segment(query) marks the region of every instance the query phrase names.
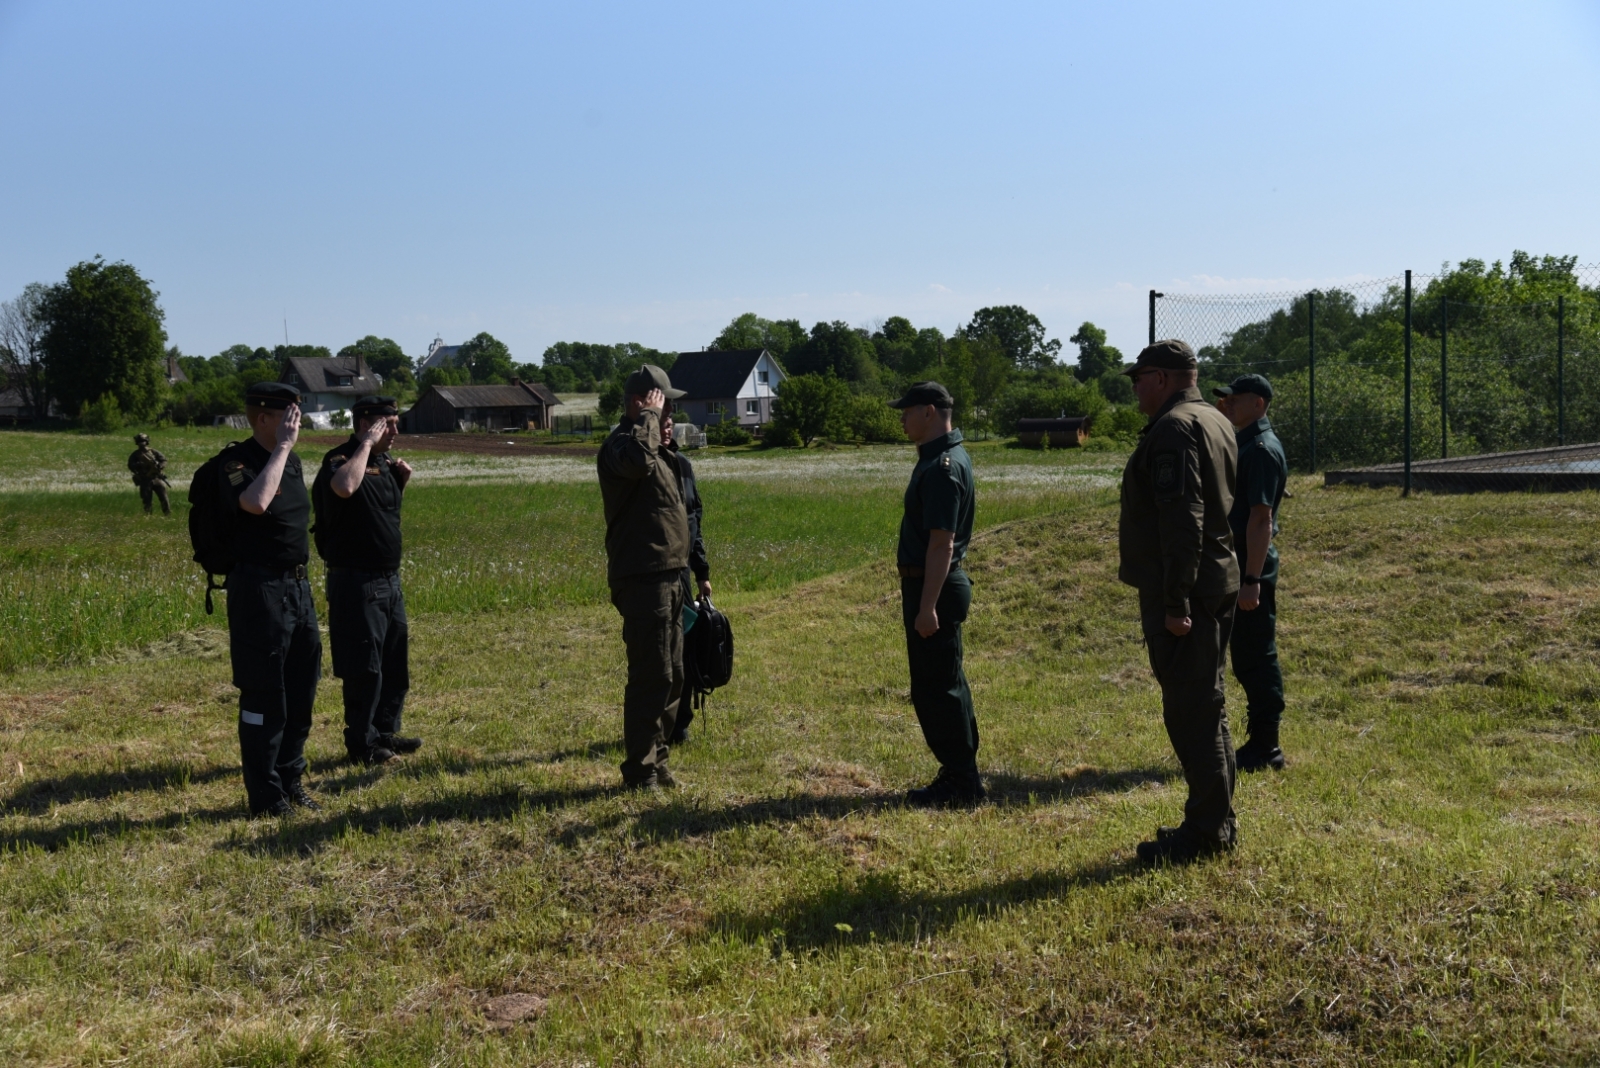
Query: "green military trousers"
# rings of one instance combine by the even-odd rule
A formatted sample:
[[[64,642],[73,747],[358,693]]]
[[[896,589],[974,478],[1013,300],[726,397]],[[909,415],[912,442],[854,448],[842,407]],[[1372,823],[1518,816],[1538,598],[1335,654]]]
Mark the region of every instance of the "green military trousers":
[[[631,578],[611,588],[611,601],[621,615],[628,667],[623,714],[625,761],[620,765],[624,781],[631,784],[653,782],[657,768],[667,765],[669,750],[666,740],[673,732],[684,684],[682,619],[684,604],[684,589],[679,569]]]
[[[1165,726],[1189,788],[1182,830],[1212,844],[1229,845],[1237,833],[1232,801],[1236,777],[1235,757],[1225,709],[1224,666],[1234,620],[1237,595],[1190,599],[1191,631],[1179,638],[1166,629],[1164,599],[1160,590],[1140,590],[1141,623],[1153,671],[1161,687]]]
[[[1247,700],[1249,737],[1260,744],[1278,747],[1280,722],[1285,706],[1284,682],[1275,641],[1276,619],[1275,583],[1262,583],[1259,606],[1251,611],[1237,611],[1231,636],[1230,647],[1233,674],[1245,692]]]
[[[139,482],[138,487],[145,514],[153,513],[153,497],[158,498],[161,504],[164,515],[170,515],[170,505],[167,482],[163,479]]]
[[[927,744],[940,764],[954,773],[976,773],[979,736],[970,690],[964,674],[962,628],[971,604],[971,582],[964,572],[956,571],[949,576],[935,605],[941,628],[926,639],[915,630],[915,621],[921,602],[923,578],[902,578],[903,620],[906,634],[912,701]]]

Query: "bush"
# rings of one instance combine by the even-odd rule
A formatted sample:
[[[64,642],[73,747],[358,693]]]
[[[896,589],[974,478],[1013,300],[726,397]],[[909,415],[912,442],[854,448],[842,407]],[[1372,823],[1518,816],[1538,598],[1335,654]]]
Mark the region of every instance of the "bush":
[[[887,405],[884,397],[863,394],[850,396],[835,415],[826,435],[829,439],[892,443],[906,440],[898,412]]]
[[[791,431],[801,444],[808,445],[819,436],[828,435],[849,424],[842,418],[852,401],[848,386],[830,371],[825,374],[804,374],[791,376],[778,387],[773,409],[774,415],[773,427],[788,437]]]
[[[341,409],[330,414],[330,425],[336,428],[348,428],[351,424],[350,412]]]
[[[1062,416],[1088,416],[1092,426],[1095,418],[1110,406],[1096,385],[1069,381],[1018,383],[1008,388],[997,401],[994,411],[996,430],[1003,434],[1014,434],[1018,420],[1024,418],[1046,418]]]
[[[715,423],[705,426],[707,445],[730,446],[750,444],[753,440],[752,434],[736,422]]]
[[[124,426],[124,418],[115,395],[108,392],[103,394],[94,402],[84,401],[80,407],[79,422],[82,429],[92,433],[105,433],[120,429]]]
[[[775,423],[764,433],[763,444],[769,447],[804,447],[804,443],[798,431],[791,427],[783,426]]]
[[[1099,438],[1114,442],[1121,446],[1130,446],[1137,443],[1140,433],[1149,420],[1135,407],[1111,407],[1092,419],[1089,426],[1091,440]]]

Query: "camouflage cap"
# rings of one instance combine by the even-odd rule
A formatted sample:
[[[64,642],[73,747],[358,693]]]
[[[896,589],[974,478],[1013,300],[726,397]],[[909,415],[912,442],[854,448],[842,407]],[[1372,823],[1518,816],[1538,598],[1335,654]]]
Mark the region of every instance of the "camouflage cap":
[[[666,371],[655,365],[645,364],[629,376],[624,385],[624,393],[631,395],[644,395],[655,389],[659,389],[667,399],[676,399],[685,396],[685,391],[673,388]]]
[[[1212,392],[1217,396],[1229,396],[1244,393],[1257,395],[1268,401],[1272,400],[1274,393],[1272,385],[1263,375],[1251,373],[1239,376],[1229,386],[1215,387]]]
[[[248,387],[245,398],[247,405],[273,410],[285,410],[292,404],[299,404],[300,394],[294,387],[278,382],[258,382]]]
[[[888,402],[889,406],[898,409],[903,409],[914,406],[929,405],[942,409],[953,409],[953,397],[945,386],[935,381],[925,381],[911,385],[900,398]]]
[[[397,403],[395,397],[368,395],[357,399],[351,408],[355,417],[386,416],[398,414]]]
[[[1180,340],[1170,339],[1157,342],[1148,346],[1140,352],[1134,364],[1124,369],[1120,374],[1135,377],[1149,370],[1174,370],[1179,371],[1196,369],[1198,364],[1195,352],[1189,344]]]

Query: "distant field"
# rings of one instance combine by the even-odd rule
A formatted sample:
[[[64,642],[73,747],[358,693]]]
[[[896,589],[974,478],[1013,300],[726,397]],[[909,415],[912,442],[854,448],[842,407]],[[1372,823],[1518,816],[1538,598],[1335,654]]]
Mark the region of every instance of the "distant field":
[[[1179,817],[1183,793],[1139,640],[1133,594],[1115,582],[1116,456],[975,445],[981,492],[968,655],[994,802],[973,813],[908,811],[896,799],[934,771],[908,703],[891,542],[909,449],[704,456],[713,564],[739,639],[736,676],[673,760],[684,787],[654,798],[617,793],[622,652],[615,613],[601,599],[597,493],[576,463],[475,466],[442,456],[407,501],[415,680],[407,727],[428,740],[418,756],[383,771],[342,766],[337,681],[324,679],[309,754],[325,810],[278,822],[245,821],[237,767],[236,706],[217,620],[203,620],[179,522],[144,521],[127,492],[0,492],[0,755],[0,1064],[503,1066],[1418,1064],[1600,1064],[1600,584],[1594,538],[1600,494],[1416,498],[1295,481],[1285,520],[1281,635],[1290,690],[1287,771],[1242,781],[1238,852],[1195,869],[1146,873],[1131,866],[1133,843]],[[91,471],[97,442],[0,437],[1,478],[23,453]],[[493,999],[516,992],[545,999],[542,1016],[497,1023]]]

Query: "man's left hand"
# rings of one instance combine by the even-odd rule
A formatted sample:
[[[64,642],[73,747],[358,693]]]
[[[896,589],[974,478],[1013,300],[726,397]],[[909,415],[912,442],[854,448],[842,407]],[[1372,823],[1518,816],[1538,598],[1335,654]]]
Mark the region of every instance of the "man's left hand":
[[[1237,603],[1239,609],[1243,611],[1251,611],[1257,609],[1260,603],[1261,587],[1260,583],[1241,585]]]
[[[1165,619],[1166,629],[1172,634],[1179,637],[1186,636],[1192,630],[1192,622],[1190,617],[1174,617],[1169,615]]]
[[[396,458],[393,462],[393,469],[397,480],[402,487],[406,485],[414,470],[411,465],[404,460]]]
[[[935,609],[930,608],[920,610],[914,622],[915,631],[923,638],[927,639],[939,631],[940,625]]]
[[[702,579],[698,581],[699,594],[702,600],[709,600],[712,593],[712,585],[709,579]]]

